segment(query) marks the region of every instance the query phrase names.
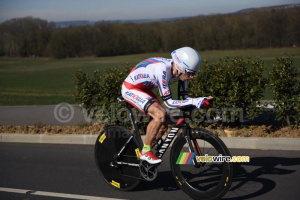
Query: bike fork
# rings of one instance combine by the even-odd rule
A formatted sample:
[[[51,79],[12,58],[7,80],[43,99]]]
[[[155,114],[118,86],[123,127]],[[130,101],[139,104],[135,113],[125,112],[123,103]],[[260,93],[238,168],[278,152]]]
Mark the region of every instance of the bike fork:
[[[196,148],[197,152],[199,156],[202,156],[202,154],[200,150],[199,146],[196,139],[192,139],[193,143]]]
[[[191,140],[189,136],[185,136],[186,141],[188,145],[190,153],[195,152],[191,142]],[[200,167],[199,163],[197,162],[196,155],[193,159],[193,165],[198,168],[199,167]],[[200,154],[199,153],[198,151],[200,151],[199,147],[196,141],[193,140],[194,144],[196,147],[197,149],[198,154],[199,154],[200,156],[201,155],[201,151]],[[196,145],[195,145],[195,144],[196,142]]]

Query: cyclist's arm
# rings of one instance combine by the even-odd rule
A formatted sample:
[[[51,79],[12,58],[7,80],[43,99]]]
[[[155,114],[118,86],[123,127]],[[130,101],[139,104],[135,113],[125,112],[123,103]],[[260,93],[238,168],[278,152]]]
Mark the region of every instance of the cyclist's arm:
[[[179,108],[177,107],[193,106],[193,99],[191,98],[184,100],[174,100],[172,97],[171,91],[168,84],[170,79],[167,75],[166,67],[163,67],[158,70],[156,70],[156,77],[158,85],[158,88],[163,100],[166,107],[170,109]],[[204,97],[203,99],[200,103],[201,105],[204,99]],[[199,108],[201,106],[200,104]]]
[[[187,85],[187,81],[183,81],[179,80],[178,83],[178,98],[180,98],[181,100],[185,100],[190,97],[188,97],[187,87],[188,83]]]

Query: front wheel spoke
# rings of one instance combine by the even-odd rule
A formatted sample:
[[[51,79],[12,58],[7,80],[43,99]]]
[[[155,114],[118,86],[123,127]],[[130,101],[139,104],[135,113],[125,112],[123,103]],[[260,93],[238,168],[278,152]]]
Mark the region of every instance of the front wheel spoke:
[[[209,148],[208,152],[205,154],[209,154],[209,153],[212,148]]]

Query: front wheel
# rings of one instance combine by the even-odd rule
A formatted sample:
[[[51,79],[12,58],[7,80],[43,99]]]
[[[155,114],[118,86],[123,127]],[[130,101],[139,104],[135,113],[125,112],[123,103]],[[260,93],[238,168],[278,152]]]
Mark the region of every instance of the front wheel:
[[[189,139],[193,149],[193,152],[191,152],[186,138],[183,135],[178,137],[175,141],[172,147],[170,161],[173,176],[177,184],[183,191],[194,199],[213,200],[219,199],[226,194],[230,187],[232,181],[233,171],[233,165],[229,162],[197,162],[196,159],[191,159],[192,157],[196,158],[196,156],[230,156],[229,150],[219,137],[204,129],[196,128],[192,128]]]

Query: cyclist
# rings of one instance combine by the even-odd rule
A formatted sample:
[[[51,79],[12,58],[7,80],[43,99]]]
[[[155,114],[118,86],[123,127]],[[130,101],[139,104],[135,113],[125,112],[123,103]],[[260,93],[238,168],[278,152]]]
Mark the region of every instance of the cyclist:
[[[164,122],[166,114],[166,110],[160,103],[156,96],[152,91],[152,89],[158,87],[160,94],[165,105],[169,109],[193,105],[198,109],[208,108],[209,104],[208,100],[214,98],[210,96],[206,98],[202,97],[196,98],[189,98],[187,95],[187,81],[193,79],[195,74],[199,70],[201,63],[201,58],[198,52],[192,48],[188,47],[184,47],[176,50],[171,53],[172,59],[160,58],[149,58],[141,62],[135,66],[125,80],[122,86],[122,95],[125,100],[139,110],[150,115],[154,119],[147,125],[146,136],[143,149],[140,153],[140,159],[146,161],[151,164],[157,164],[163,161],[152,154],[151,148],[156,139],[159,139],[167,129],[167,126]],[[184,94],[184,100],[173,100],[169,85],[175,80],[180,80],[184,83],[182,87]]]

